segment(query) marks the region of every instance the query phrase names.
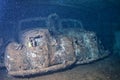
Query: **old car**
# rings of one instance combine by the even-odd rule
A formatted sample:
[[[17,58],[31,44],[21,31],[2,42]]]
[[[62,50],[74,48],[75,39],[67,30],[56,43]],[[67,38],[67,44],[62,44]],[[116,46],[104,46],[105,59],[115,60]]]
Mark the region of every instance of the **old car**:
[[[94,32],[86,31],[78,31],[80,32],[75,31],[68,33],[65,33],[68,35],[59,35],[56,37],[51,35],[48,29],[45,29],[37,28],[35,29],[34,29],[23,32],[20,39],[21,42],[20,43],[14,42],[9,43],[6,49],[5,58],[5,65],[8,71],[8,74],[15,76],[23,76],[37,74],[39,73],[40,74],[46,73],[51,71],[55,71],[69,67],[74,64],[79,64],[88,63],[99,59],[104,57],[104,56],[108,55],[108,52],[101,48],[99,44],[98,43],[97,38]],[[71,33],[73,34],[71,35],[70,33]],[[74,33],[74,37],[73,35]]]

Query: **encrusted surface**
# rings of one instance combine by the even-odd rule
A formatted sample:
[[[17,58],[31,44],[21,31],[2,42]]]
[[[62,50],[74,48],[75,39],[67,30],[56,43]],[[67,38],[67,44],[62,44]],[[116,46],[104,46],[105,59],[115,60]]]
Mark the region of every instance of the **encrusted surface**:
[[[33,74],[40,73],[44,73],[50,71],[54,71],[68,67],[73,64],[76,60],[76,58],[74,54],[74,48],[71,40],[66,37],[61,36],[61,37],[58,38],[58,40],[52,38],[49,33],[48,30],[44,29],[34,29],[36,30],[31,30],[25,33],[24,34],[21,38],[22,38],[22,43],[24,44],[20,44],[13,42],[11,43],[7,46],[6,51],[5,63],[9,74],[14,75],[21,76]]]
[[[23,31],[21,31],[20,38],[20,44],[13,42],[8,45],[6,49],[5,59],[5,63],[9,74],[15,76],[22,76],[39,73],[46,73],[50,71],[55,71],[57,70],[66,68],[74,64],[80,64],[89,63],[96,60],[100,59],[108,55],[110,53],[109,52],[104,50],[104,49],[99,42],[95,33],[91,31],[86,31],[83,26],[81,22],[81,21],[76,20],[72,19],[60,19],[60,18],[56,13],[52,14],[47,17],[40,17],[40,20],[44,20],[46,24],[44,25],[48,26],[46,28],[42,28],[30,29]],[[38,19],[39,21],[39,18],[28,19],[20,21],[21,25],[20,23],[19,27],[20,31],[22,27],[21,24],[22,24],[22,22],[27,22]],[[80,27],[82,28],[77,28]]]

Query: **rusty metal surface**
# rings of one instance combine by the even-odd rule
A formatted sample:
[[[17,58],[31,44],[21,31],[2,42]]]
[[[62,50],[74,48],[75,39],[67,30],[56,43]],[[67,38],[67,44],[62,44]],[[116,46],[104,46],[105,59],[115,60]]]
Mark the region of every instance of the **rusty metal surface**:
[[[20,44],[13,42],[8,45],[6,49],[6,54],[5,63],[9,74],[14,75],[21,75],[21,76],[33,74],[38,73],[44,73],[50,71],[54,71],[59,69],[66,68],[68,66],[72,65],[76,60],[74,53],[74,48],[73,50],[72,42],[66,37],[61,37],[57,43],[57,41],[54,43],[47,29],[34,29],[36,30],[31,30],[24,34],[24,36],[22,38],[23,42],[22,43],[24,44]],[[51,44],[52,43],[54,44]]]
[[[99,46],[97,42],[96,35],[92,32],[87,32],[87,31],[76,33],[78,32],[74,32],[78,35],[72,34],[76,36],[68,35],[58,35],[57,37],[51,36],[48,29],[42,29],[39,28],[35,29],[29,30],[23,33],[21,37],[21,43],[19,44],[15,42],[11,42],[7,47],[6,49],[5,60],[5,64],[8,71],[8,74],[15,76],[23,76],[40,73],[41,74],[46,73],[50,71],[55,71],[57,70],[66,68],[70,66],[75,63],[78,64],[88,63],[101,58],[102,57],[106,56],[100,53],[102,52],[100,51]],[[105,52],[104,50],[103,52]],[[106,52],[105,54],[107,54]]]

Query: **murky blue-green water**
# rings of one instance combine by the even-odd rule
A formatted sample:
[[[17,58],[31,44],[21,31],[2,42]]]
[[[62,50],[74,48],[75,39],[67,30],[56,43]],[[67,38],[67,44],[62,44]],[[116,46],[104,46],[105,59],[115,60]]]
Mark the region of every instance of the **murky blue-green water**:
[[[99,39],[100,39],[105,49],[109,50],[111,54],[106,58],[104,59],[90,64],[84,65],[75,66],[75,68],[61,72],[41,76],[37,76],[33,78],[25,78],[25,80],[76,80],[119,80],[120,78],[120,40],[119,42],[120,34],[120,10],[119,12],[120,6],[119,7],[120,2],[117,0],[106,0],[108,1],[100,0],[92,0],[86,1],[88,0],[83,1],[79,0],[74,1],[70,0],[65,0],[67,1],[61,0],[55,0],[57,1],[51,0],[36,0],[38,1],[33,0],[29,1],[29,0],[20,1],[16,0],[0,0],[0,52],[1,62],[5,61],[4,60],[3,55],[4,57],[4,52],[7,44],[11,41],[19,41],[18,35],[22,30],[26,30],[32,28],[45,28],[46,24],[44,20],[40,20],[40,17],[47,17],[52,14],[56,13],[59,17],[59,19],[64,19],[62,18],[68,19],[72,19],[77,20],[81,22],[80,26],[75,27],[73,26],[69,26],[69,28],[81,28],[81,25],[86,30],[90,31],[94,31]],[[14,78],[8,75],[7,76],[7,71],[5,68],[1,68],[0,71],[0,80],[23,80],[20,78]],[[70,23],[70,25],[74,25],[72,24]]]

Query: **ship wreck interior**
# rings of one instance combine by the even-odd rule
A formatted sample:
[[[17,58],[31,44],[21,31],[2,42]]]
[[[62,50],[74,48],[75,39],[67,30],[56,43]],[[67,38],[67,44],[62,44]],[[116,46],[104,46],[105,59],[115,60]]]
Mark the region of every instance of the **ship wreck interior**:
[[[118,0],[0,0],[0,80],[120,80],[120,1]],[[77,30],[77,29],[94,32],[99,40],[101,41],[100,43],[104,48],[104,49],[109,51],[109,55],[105,57],[95,61],[88,63],[76,65],[71,66],[70,68],[64,69],[54,72],[47,73],[42,75],[38,74],[33,76],[21,77],[16,77],[9,75],[4,63],[5,57],[6,48],[9,43],[14,41],[18,43],[22,43],[20,38],[23,33],[34,28],[47,29],[51,35],[51,36],[55,36],[55,37],[62,34],[66,34],[66,33],[71,31],[72,30]],[[44,36],[37,36],[36,35],[35,40],[42,38]],[[36,46],[40,43],[35,42],[37,43],[33,44],[32,45],[32,46]],[[31,37],[31,41],[32,43],[32,39]]]

